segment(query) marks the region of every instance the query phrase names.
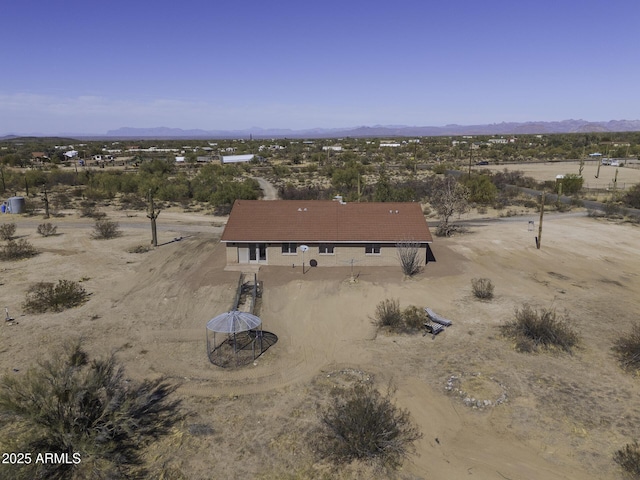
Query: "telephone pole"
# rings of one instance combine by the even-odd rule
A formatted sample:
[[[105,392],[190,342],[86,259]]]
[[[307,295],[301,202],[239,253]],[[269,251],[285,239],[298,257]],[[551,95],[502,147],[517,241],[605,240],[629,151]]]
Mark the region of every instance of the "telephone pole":
[[[543,219],[545,200],[545,193],[543,189],[541,196],[540,214],[538,235],[536,238],[536,245],[537,249],[541,249],[541,241],[542,231]]]

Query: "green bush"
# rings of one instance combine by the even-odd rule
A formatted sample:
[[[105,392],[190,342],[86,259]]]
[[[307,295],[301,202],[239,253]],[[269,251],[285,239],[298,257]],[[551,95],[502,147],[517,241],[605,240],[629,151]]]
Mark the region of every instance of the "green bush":
[[[320,414],[321,426],[317,441],[317,449],[320,456],[339,464],[345,464],[356,460],[371,464],[384,470],[392,471],[400,467],[404,459],[414,451],[413,443],[422,437],[420,431],[411,421],[408,411],[398,408],[392,400],[392,392],[383,395],[370,385],[359,384],[334,397],[332,403]]]
[[[471,280],[472,288],[473,292],[476,298],[484,300],[488,300],[493,298],[494,286],[490,279],[486,278],[474,278]]]
[[[100,478],[104,479],[149,478],[143,463],[144,455],[143,447],[168,432],[182,417],[178,410],[180,401],[168,399],[176,388],[161,379],[139,383],[126,380],[122,367],[118,366],[113,356],[103,359],[90,360],[88,355],[78,343],[68,346],[49,360],[40,362],[38,366],[18,375],[5,376],[0,382],[0,414],[3,419],[1,440],[4,451],[33,452],[32,463],[6,466],[1,473],[2,479],[75,479]],[[68,455],[69,462],[37,462],[35,457],[41,451]]]
[[[77,282],[65,280],[59,280],[57,284],[49,282],[39,282],[35,284],[28,289],[26,299],[24,303],[24,310],[30,313],[43,313],[47,311],[53,311],[58,312],[68,308],[79,306],[87,300],[88,295],[84,288]]]
[[[555,310],[542,309],[538,312],[528,305],[524,305],[521,309],[516,309],[515,320],[508,322],[501,327],[504,334],[516,340],[516,347],[519,351],[526,352],[536,351],[540,348],[549,349],[557,348],[570,353],[578,342],[578,335],[566,322],[558,319]]]

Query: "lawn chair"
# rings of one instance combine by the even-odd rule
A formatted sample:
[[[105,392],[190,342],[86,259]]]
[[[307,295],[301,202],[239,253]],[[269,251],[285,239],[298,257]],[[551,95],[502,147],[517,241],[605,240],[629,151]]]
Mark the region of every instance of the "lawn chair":
[[[432,310],[427,307],[424,309],[431,320],[436,323],[447,327],[452,325],[452,321],[449,320],[437,314]]]
[[[425,330],[426,330],[423,335],[424,336],[428,333],[432,334],[433,338],[434,337],[439,333],[444,330],[444,326],[436,323],[431,322],[428,322],[424,323]]]

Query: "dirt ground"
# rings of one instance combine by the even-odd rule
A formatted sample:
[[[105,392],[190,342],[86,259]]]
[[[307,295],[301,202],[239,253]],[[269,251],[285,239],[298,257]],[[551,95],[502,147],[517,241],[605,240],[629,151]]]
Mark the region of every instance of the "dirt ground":
[[[582,175],[584,179],[584,188],[588,191],[590,190],[612,188],[617,169],[617,188],[623,190],[627,189],[640,182],[640,165],[636,164],[620,167],[601,165],[598,171],[599,160],[585,160]],[[482,166],[474,166],[478,171],[487,170],[493,171],[516,170],[524,172],[525,176],[529,176],[538,181],[555,181],[556,175],[571,174],[578,174],[580,166],[578,161],[564,162],[528,163],[511,164],[498,167],[494,165]]]
[[[259,276],[264,288],[260,311],[264,329],[277,335],[279,341],[248,367],[231,370],[210,365],[206,353],[205,323],[231,307],[240,272],[224,271],[224,250],[218,239],[224,219],[204,215],[163,212],[158,220],[160,247],[147,253],[129,253],[130,248],[150,242],[147,218],[110,211],[110,217],[119,221],[124,235],[111,241],[90,239],[91,222],[72,215],[50,221],[58,226],[58,236],[43,238],[36,233],[39,217],[1,216],[0,222],[16,221],[18,236],[34,244],[42,253],[28,260],[0,263],[0,302],[17,322],[0,324],[0,374],[18,376],[70,338],[82,338],[90,353],[99,356],[115,351],[132,379],[165,376],[181,385],[177,393],[191,415],[172,435],[153,444],[145,453],[153,472],[164,472],[164,478],[214,479],[239,478],[374,478],[375,474],[357,465],[338,473],[316,462],[307,437],[318,422],[318,408],[338,384],[365,378],[383,389],[392,382],[398,406],[408,409],[424,435],[398,475],[404,479],[618,479],[621,473],[612,460],[613,452],[640,435],[640,380],[619,369],[611,351],[613,341],[630,330],[640,313],[640,229],[636,226],[571,215],[545,215],[542,249],[535,249],[534,232],[528,229],[528,218],[475,221],[464,235],[434,241],[435,260],[417,278],[405,279],[398,268],[356,268],[354,283],[349,268],[310,269],[307,273],[286,267],[260,267]],[[566,313],[581,336],[580,348],[573,354],[516,353],[511,342],[500,335],[499,326],[525,303]],[[399,299],[401,307],[426,305],[455,323],[438,336],[378,334],[370,321],[378,302],[388,298]],[[86,305],[59,313],[28,315],[21,312],[26,290],[34,281],[79,280],[91,295]],[[483,303],[472,296],[470,279],[487,276],[495,285],[495,299]]]

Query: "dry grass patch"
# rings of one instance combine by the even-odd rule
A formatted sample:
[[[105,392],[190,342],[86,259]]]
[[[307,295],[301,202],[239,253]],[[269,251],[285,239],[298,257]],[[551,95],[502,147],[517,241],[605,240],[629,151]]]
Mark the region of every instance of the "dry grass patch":
[[[505,324],[501,327],[504,335],[513,338],[516,342],[516,349],[522,352],[530,352],[542,349],[558,349],[571,353],[572,349],[578,344],[578,334],[571,328],[566,319],[558,320],[555,310],[545,309],[535,310],[529,305],[525,305],[520,309],[516,309],[514,320]]]

